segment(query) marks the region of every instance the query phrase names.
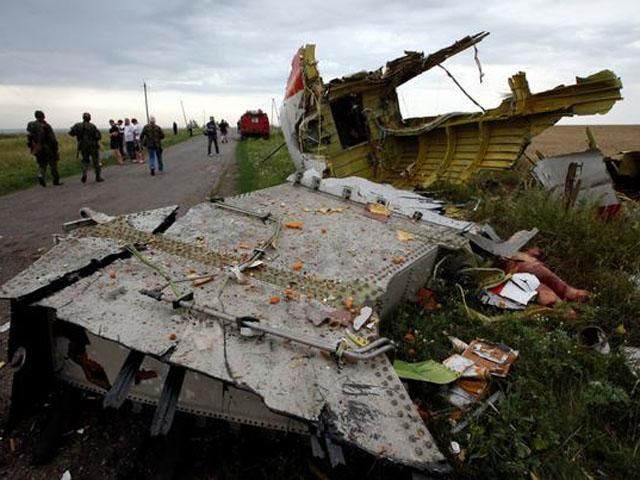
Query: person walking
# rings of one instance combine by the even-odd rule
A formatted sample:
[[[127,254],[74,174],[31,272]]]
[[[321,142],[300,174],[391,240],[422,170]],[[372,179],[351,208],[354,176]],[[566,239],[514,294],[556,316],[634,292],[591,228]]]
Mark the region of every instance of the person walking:
[[[219,122],[219,127],[221,135],[221,143],[228,143],[228,139],[227,137],[229,125],[227,121],[223,119]]]
[[[160,127],[156,125],[156,120],[154,116],[151,116],[149,120],[149,124],[145,125],[141,133],[141,144],[147,148],[148,156],[148,162],[151,176],[155,175],[155,168],[157,163],[159,173],[163,172],[162,150],[161,141],[165,136],[163,131]]]
[[[208,156],[212,156],[211,147],[212,143],[215,143],[215,148],[216,154],[219,154],[219,150],[217,138],[217,125],[213,116],[211,116],[210,121],[206,124],[206,128],[205,133],[208,138]]]
[[[94,169],[96,182],[101,182],[105,180],[101,177],[101,167],[99,157],[99,141],[101,138],[101,133],[91,121],[91,115],[85,111],[82,116],[83,121],[73,125],[68,134],[76,138],[77,142],[77,152],[82,156],[82,175],[81,180],[84,184],[87,179],[87,171],[91,160]]]
[[[39,110],[34,111],[35,120],[28,123],[27,128],[27,145],[31,152],[35,156],[38,166],[38,180],[41,186],[46,187],[46,182],[45,178],[47,166],[49,166],[54,185],[61,185],[57,165],[59,158],[59,146],[52,127],[45,121],[45,113]]]
[[[109,122],[110,126],[109,133],[110,147],[112,154],[116,161],[119,165],[123,165],[124,162],[120,150],[120,144],[119,140],[120,136],[119,128],[113,119],[110,119]]]
[[[172,126],[174,135],[177,135],[178,133],[178,126],[176,122],[174,121]]]

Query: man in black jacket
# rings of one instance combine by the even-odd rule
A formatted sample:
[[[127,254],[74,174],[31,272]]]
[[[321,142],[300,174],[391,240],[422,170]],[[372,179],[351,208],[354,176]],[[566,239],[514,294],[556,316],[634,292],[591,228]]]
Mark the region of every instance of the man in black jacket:
[[[205,133],[208,138],[208,156],[212,156],[211,147],[212,143],[216,144],[215,145],[216,154],[219,154],[219,150],[217,138],[217,125],[215,121],[213,116],[211,116],[210,121],[206,124],[206,128]]]

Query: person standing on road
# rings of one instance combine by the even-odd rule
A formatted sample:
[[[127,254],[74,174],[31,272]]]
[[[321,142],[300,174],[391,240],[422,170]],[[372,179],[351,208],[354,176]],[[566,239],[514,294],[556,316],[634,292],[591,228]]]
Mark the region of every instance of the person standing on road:
[[[221,135],[221,143],[228,143],[228,139],[227,137],[229,125],[227,121],[223,119],[219,122],[219,127]]]
[[[113,156],[118,164],[121,165],[124,163],[119,148],[119,135],[120,137],[119,129],[114,120],[110,118],[109,122],[110,126],[109,132],[110,148]]]
[[[46,186],[46,168],[49,166],[54,185],[61,185],[57,165],[59,158],[59,150],[58,143],[52,128],[45,120],[44,112],[37,110],[34,114],[36,120],[28,123],[27,128],[27,144],[31,152],[35,157],[37,162],[39,171],[38,178],[39,183],[44,187]]]
[[[118,140],[119,144],[119,148],[120,154],[123,159],[125,158],[124,145],[124,127],[122,119],[118,119],[117,123],[119,134]]]
[[[138,123],[137,118],[132,118],[131,122],[133,126],[134,136],[134,144],[136,155],[136,163],[144,164],[144,151],[140,139],[141,134],[142,130],[142,125]]]
[[[82,116],[83,121],[77,123],[70,128],[69,135],[76,137],[77,143],[77,152],[82,156],[82,175],[81,179],[82,183],[86,182],[90,159],[92,162],[95,174],[95,182],[101,182],[105,180],[101,177],[101,169],[99,157],[99,142],[101,138],[101,133],[94,124],[90,122],[92,116],[86,112]]]
[[[173,125],[173,131],[174,135],[177,135],[178,133],[178,126],[176,122],[174,120]]]
[[[136,158],[135,146],[135,142],[134,127],[130,122],[129,118],[125,118],[124,123],[124,138],[127,154],[130,161],[134,162]]]
[[[216,154],[219,154],[219,150],[217,138],[217,125],[213,116],[211,116],[210,121],[206,124],[206,128],[205,133],[208,138],[208,156],[212,156],[211,147],[212,143],[215,143],[215,148]]]
[[[152,115],[149,120],[149,124],[145,125],[141,133],[141,144],[146,147],[148,152],[148,162],[151,176],[155,175],[155,166],[157,160],[157,164],[159,173],[163,172],[162,150],[161,141],[165,136],[163,131],[160,127],[156,125],[156,120]]]

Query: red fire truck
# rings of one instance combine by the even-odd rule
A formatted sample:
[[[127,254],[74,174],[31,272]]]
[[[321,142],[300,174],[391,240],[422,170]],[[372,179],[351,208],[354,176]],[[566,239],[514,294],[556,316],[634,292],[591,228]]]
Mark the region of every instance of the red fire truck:
[[[241,139],[252,136],[255,137],[261,137],[267,139],[269,138],[270,130],[268,115],[261,110],[247,110],[240,118],[238,122],[238,132],[240,135]]]

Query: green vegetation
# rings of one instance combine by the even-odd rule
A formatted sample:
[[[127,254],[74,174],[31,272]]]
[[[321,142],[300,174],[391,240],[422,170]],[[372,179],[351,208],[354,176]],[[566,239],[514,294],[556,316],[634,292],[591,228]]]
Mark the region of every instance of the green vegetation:
[[[398,343],[397,359],[409,361],[432,359],[441,361],[453,353],[448,334],[470,341],[478,337],[504,343],[519,351],[520,356],[507,379],[494,379],[491,389],[503,391],[505,397],[497,406],[498,412],[488,409],[461,432],[452,436],[449,417],[454,409],[439,396],[439,386],[410,381],[410,393],[432,416],[428,425],[444,453],[452,440],[458,441],[466,453],[463,461],[450,457],[457,478],[634,478],[640,470],[640,382],[628,369],[619,350],[624,345],[640,345],[640,294],[635,277],[640,271],[640,207],[628,202],[620,216],[606,222],[599,219],[596,209],[585,205],[566,211],[561,202],[550,199],[546,193],[522,181],[523,175],[506,171],[467,186],[437,185],[432,189],[455,204],[479,205],[476,211],[464,209],[471,220],[490,223],[504,238],[521,229],[539,228],[540,232],[529,245],[541,247],[545,253],[545,261],[554,271],[577,287],[589,289],[594,295],[588,304],[557,307],[554,312],[524,318],[520,315],[491,309],[475,300],[476,287],[471,280],[458,274],[459,268],[471,260],[451,254],[444,259],[437,278],[428,283],[443,308],[428,311],[414,304],[405,304],[393,320],[384,325],[384,333]],[[269,141],[253,140],[239,143],[237,152],[243,192],[282,182],[293,169],[284,149],[261,165],[260,160],[282,142],[279,135]],[[577,346],[576,333],[584,325],[598,325],[608,334],[612,353],[605,355]],[[488,323],[470,317],[464,310],[457,285],[462,286],[469,306],[487,316],[501,319]],[[568,315],[571,307],[577,315]]]
[[[241,193],[247,192],[279,184],[285,181],[288,175],[294,172],[295,169],[285,145],[267,160],[263,161],[268,155],[284,142],[284,138],[280,129],[274,129],[269,139],[248,138],[238,143],[236,149],[236,158],[238,163],[239,173],[238,185]]]
[[[586,205],[566,211],[563,205],[538,189],[492,181],[469,187],[438,185],[436,189],[458,201],[480,199],[480,207],[470,217],[476,221],[487,221],[505,238],[520,229],[540,228],[540,232],[530,244],[544,248],[546,262],[554,271],[577,287],[590,289],[595,294],[587,305],[571,305],[578,315],[567,315],[569,305],[550,314],[524,318],[517,314],[501,315],[501,319],[487,324],[468,316],[463,308],[456,284],[462,285],[469,306],[488,316],[504,314],[474,301],[475,284],[457,274],[461,260],[450,256],[444,261],[440,277],[431,286],[442,306],[440,310],[428,312],[407,304],[393,321],[386,324],[387,333],[399,342],[398,358],[405,360],[444,359],[453,352],[447,335],[454,335],[466,341],[479,337],[507,344],[521,353],[509,378],[493,382],[493,389],[502,390],[505,395],[496,412],[489,409],[462,432],[452,437],[448,418],[453,409],[439,397],[437,386],[412,383],[412,393],[434,415],[429,425],[443,451],[455,439],[467,451],[464,462],[451,458],[451,462],[460,478],[537,478],[592,478],[632,478],[640,467],[640,393],[637,380],[626,366],[617,347],[640,344],[640,331],[637,313],[640,309],[640,293],[633,277],[640,271],[637,247],[640,243],[640,207],[629,203],[620,217],[606,222],[600,220],[596,209]],[[598,325],[608,334],[613,353],[605,355],[579,347],[576,341],[576,332],[585,325]],[[408,344],[404,338],[407,332],[414,332],[416,341]]]
[[[11,192],[37,185],[37,163],[26,146],[26,134],[1,134],[0,139],[0,196]],[[80,161],[76,157],[76,141],[64,131],[57,131],[56,135],[60,146],[60,161],[58,165],[60,175],[64,177],[80,173],[81,169]],[[166,147],[189,139],[187,129],[181,129],[176,137],[168,128],[165,132],[166,138],[162,145]],[[101,143],[101,153],[110,152],[108,136],[103,129],[103,137]],[[103,163],[106,167],[115,163],[108,154],[103,159]]]

